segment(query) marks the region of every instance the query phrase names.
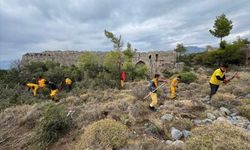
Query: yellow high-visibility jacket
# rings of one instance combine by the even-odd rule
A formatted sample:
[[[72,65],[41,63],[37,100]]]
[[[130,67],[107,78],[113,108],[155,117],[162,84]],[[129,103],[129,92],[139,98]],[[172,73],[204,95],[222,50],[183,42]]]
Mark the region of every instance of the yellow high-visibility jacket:
[[[222,72],[220,68],[216,70],[215,70],[211,77],[210,82],[212,84],[216,85],[220,85],[221,81],[217,79],[216,75],[217,76],[220,76],[220,78],[223,78],[224,74],[224,72]]]
[[[72,80],[68,78],[66,78],[65,81],[66,85],[71,85],[72,84]]]
[[[41,79],[39,80],[38,81],[39,87],[41,87],[41,88],[45,87],[45,84],[46,80],[45,79]]]
[[[176,87],[178,85],[179,81],[177,77],[173,78],[175,79],[172,79],[171,83],[171,87]]]

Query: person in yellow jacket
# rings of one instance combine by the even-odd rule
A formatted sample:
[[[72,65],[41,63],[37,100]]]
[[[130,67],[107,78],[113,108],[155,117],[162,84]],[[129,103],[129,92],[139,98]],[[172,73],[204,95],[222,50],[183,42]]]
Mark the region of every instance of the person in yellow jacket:
[[[172,99],[176,98],[176,91],[178,87],[178,83],[180,82],[181,78],[181,76],[178,76],[174,78],[174,80],[173,78],[171,82],[170,93],[170,98]]]
[[[155,74],[154,79],[153,78],[150,82],[149,88],[150,92],[151,102],[149,106],[149,107],[152,111],[156,111],[156,108],[155,108],[158,102],[157,91],[158,90],[156,90],[159,85],[159,82],[166,82],[166,80],[159,80],[160,75],[159,74]]]
[[[65,79],[66,91],[67,92],[71,91],[72,87],[72,80],[70,78],[66,77]]]
[[[54,101],[58,101],[59,100],[57,96],[57,95],[59,92],[58,88],[57,87],[53,82],[50,81],[46,82],[46,83],[51,91],[50,94],[51,99]]]
[[[46,85],[45,82],[47,81],[41,76],[38,77],[38,82],[39,88],[43,89]]]
[[[219,68],[214,71],[211,77],[209,82],[211,91],[210,92],[209,98],[211,101],[212,96],[218,91],[219,86],[222,80],[223,83],[226,80],[225,73],[228,68],[228,65],[225,64],[223,65]]]
[[[38,84],[31,83],[27,83],[26,85],[28,88],[28,90],[32,89],[33,95],[34,96],[38,95],[37,94],[37,91],[39,87]]]

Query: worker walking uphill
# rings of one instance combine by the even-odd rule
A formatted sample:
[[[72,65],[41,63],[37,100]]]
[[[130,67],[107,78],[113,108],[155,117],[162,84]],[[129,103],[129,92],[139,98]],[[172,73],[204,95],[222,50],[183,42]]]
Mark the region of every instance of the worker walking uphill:
[[[31,83],[27,83],[26,85],[28,88],[29,91],[31,89],[34,97],[35,96],[37,95],[37,91],[39,87],[38,84]]]
[[[48,86],[51,92],[50,93],[50,97],[51,97],[53,101],[58,101],[59,100],[57,96],[57,95],[59,91],[57,87],[53,82],[49,81],[45,83],[48,85]]]
[[[174,78],[174,80],[173,78],[171,82],[170,93],[170,98],[172,99],[176,98],[176,91],[178,87],[178,83],[180,82],[181,78],[181,76],[178,76]]]
[[[126,77],[126,72],[124,71],[122,71],[120,75],[120,80],[121,88],[124,88]]]
[[[153,78],[150,82],[149,88],[150,92],[151,102],[149,106],[149,107],[152,111],[156,111],[156,108],[155,108],[157,104],[158,100],[157,93],[157,88],[159,84],[159,82],[166,82],[166,80],[159,80],[160,75],[159,74],[155,74],[154,79]]]
[[[65,79],[66,91],[66,92],[70,92],[72,88],[72,80],[70,78],[66,77]]]
[[[212,75],[209,83],[210,85],[211,90],[210,92],[209,99],[210,101],[212,97],[215,93],[216,94],[217,91],[222,80],[223,83],[225,81],[226,83],[226,80],[225,73],[228,68],[228,65],[225,64],[221,66],[221,67],[214,71]]]

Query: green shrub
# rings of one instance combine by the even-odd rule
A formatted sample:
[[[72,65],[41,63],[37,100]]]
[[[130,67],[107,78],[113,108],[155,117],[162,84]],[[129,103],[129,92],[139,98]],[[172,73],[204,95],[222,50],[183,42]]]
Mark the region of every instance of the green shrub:
[[[188,84],[195,81],[196,79],[197,81],[197,77],[194,73],[190,72],[184,72],[180,74],[181,78],[181,81]]]
[[[239,109],[241,115],[249,119],[250,119],[250,105],[244,105],[246,106],[241,106]]]
[[[167,78],[171,77],[174,73],[169,71],[166,69],[162,72],[162,73],[165,78]]]
[[[71,124],[71,118],[67,116],[67,112],[66,112],[64,107],[56,105],[52,103],[46,106],[41,123],[39,125],[36,130],[36,133],[34,137],[34,146],[41,149],[45,149],[48,145],[55,142],[56,141],[70,130]]]
[[[105,119],[96,122],[90,125],[86,128],[84,133],[78,146],[77,145],[77,149],[97,149],[104,148],[102,149],[109,148],[120,148],[126,145],[128,139],[129,133],[128,135],[128,130],[126,126],[114,120],[109,119]]]
[[[250,145],[249,140],[250,142],[250,136],[245,133],[241,130],[234,126],[230,124],[221,122],[219,122],[212,125],[199,127],[192,131],[192,136],[187,140],[186,145],[186,149],[189,150],[245,150],[250,149]]]

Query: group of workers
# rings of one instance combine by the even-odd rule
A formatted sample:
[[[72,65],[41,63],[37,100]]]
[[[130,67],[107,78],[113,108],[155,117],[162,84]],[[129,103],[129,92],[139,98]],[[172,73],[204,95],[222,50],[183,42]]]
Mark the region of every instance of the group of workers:
[[[226,70],[228,69],[228,65],[224,64],[214,71],[211,77],[209,82],[210,86],[210,91],[209,100],[211,100],[212,96],[216,93],[222,81],[225,85],[226,84],[235,77],[238,75],[236,74],[230,78],[226,78],[225,75]],[[58,101],[58,99],[57,95],[59,91],[59,90],[55,83],[45,80],[43,77],[39,76],[37,82],[34,83],[30,82],[26,84],[27,88],[32,90],[33,95],[35,96],[37,95],[37,91],[40,90],[40,92],[43,92],[44,88],[47,87],[50,89],[50,96],[54,101]],[[165,83],[161,85],[165,85],[167,82],[167,80],[160,79],[160,74],[155,74],[153,79],[150,81],[149,88],[150,93],[149,94],[151,98],[151,102],[149,106],[149,107],[152,111],[156,111],[156,106],[158,102],[157,91],[158,88],[160,88],[159,85],[160,81]],[[178,83],[182,82],[181,81],[181,76],[177,76],[171,80],[170,89],[170,98],[175,100],[176,96],[176,92],[178,87]],[[65,89],[67,92],[71,91],[72,87],[72,81],[70,78],[66,77],[64,81]],[[123,90],[124,87],[126,78],[126,74],[123,70],[120,74],[120,85]]]
[[[56,84],[51,81],[47,81],[46,79],[41,76],[39,76],[37,80],[37,81],[29,82],[26,84],[26,88],[27,86],[28,90],[32,90],[33,96],[37,96],[37,92],[39,91],[39,93],[43,93],[45,88],[48,87],[46,88],[50,89],[50,96],[52,100],[57,101],[59,100],[57,96],[59,92],[59,90]],[[64,81],[65,88],[68,93],[72,88],[72,80],[70,78],[66,77]]]
[[[231,81],[234,77],[238,77],[238,75],[237,73],[233,76],[230,78],[226,78],[225,74],[226,70],[227,72],[228,66],[227,64],[224,64],[214,71],[209,81],[210,87],[209,101],[211,101],[212,96],[217,92],[222,81],[225,85],[226,84]],[[152,111],[156,111],[157,99],[157,90],[159,87],[159,82],[163,82],[165,83],[168,81],[160,79],[159,80],[160,76],[159,74],[155,74],[154,79],[151,80],[150,83],[149,87],[151,100],[149,107]],[[170,98],[172,99],[176,98],[176,91],[178,87],[178,84],[181,80],[181,76],[177,76],[171,80],[170,89]]]

